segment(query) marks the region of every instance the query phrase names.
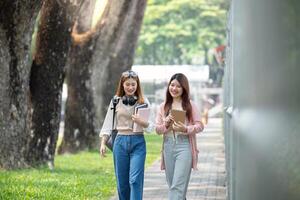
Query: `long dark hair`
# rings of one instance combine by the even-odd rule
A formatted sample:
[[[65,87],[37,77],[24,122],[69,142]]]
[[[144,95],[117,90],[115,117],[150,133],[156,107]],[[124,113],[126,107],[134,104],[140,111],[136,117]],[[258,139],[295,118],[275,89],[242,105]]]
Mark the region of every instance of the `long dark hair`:
[[[116,97],[117,96],[121,97],[125,95],[125,93],[123,85],[126,80],[130,78],[134,79],[137,83],[137,88],[134,95],[137,97],[137,102],[140,104],[144,103],[144,98],[142,92],[138,75],[133,71],[132,70],[128,70],[128,71],[123,72],[120,78],[116,93]]]
[[[166,93],[166,99],[164,107],[164,112],[165,110],[166,115],[168,115],[170,110],[172,106],[173,101],[173,97],[171,95],[169,91],[169,87],[172,81],[175,79],[178,81],[181,86],[183,90],[183,92],[181,96],[182,100],[182,109],[186,111],[186,115],[189,121],[192,121],[192,108],[190,100],[189,83],[187,78],[184,74],[180,73],[175,73],[171,78],[168,84],[167,90]]]

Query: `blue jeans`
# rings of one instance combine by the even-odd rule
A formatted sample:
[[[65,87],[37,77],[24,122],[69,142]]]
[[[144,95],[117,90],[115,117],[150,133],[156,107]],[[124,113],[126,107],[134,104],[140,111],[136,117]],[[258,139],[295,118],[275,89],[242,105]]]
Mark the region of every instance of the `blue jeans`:
[[[121,200],[142,200],[143,196],[144,173],[144,169],[146,153],[146,147],[145,140],[143,135],[117,135],[114,144],[113,150],[115,173],[117,181],[117,186],[119,198]]]

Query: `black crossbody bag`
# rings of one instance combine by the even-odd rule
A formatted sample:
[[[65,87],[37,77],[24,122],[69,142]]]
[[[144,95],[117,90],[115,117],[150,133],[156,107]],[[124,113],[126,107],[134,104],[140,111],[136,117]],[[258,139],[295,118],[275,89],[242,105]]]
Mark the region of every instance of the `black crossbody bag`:
[[[112,102],[113,103],[113,107],[111,108],[113,111],[113,120],[111,133],[105,144],[106,144],[107,148],[108,148],[112,151],[113,151],[113,147],[115,139],[117,135],[118,131],[114,126],[115,121],[115,117],[116,105],[118,104],[119,100],[119,98],[117,97],[113,97]]]

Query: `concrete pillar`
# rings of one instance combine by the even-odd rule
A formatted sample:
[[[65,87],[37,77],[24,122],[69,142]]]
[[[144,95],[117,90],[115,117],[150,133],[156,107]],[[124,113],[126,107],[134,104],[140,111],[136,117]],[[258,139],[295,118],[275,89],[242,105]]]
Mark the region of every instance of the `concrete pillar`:
[[[225,74],[225,83],[224,104],[228,111],[225,115],[224,126],[226,146],[228,181],[228,199],[233,200],[300,200],[300,20],[299,16],[300,10],[300,0],[232,0],[229,19],[227,64]]]

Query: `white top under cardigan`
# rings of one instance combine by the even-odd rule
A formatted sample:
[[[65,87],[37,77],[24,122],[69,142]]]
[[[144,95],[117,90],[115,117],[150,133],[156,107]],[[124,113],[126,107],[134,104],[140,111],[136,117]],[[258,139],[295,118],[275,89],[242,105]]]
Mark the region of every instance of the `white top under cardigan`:
[[[132,134],[133,120],[132,122],[131,115],[133,114],[136,104],[132,106],[123,104],[121,98],[116,106],[116,109],[114,127],[116,127],[119,132],[119,134],[125,133],[126,134]],[[99,134],[99,137],[102,137],[104,135],[110,135],[112,129],[113,115],[113,105],[112,101],[111,101],[108,107],[106,115],[103,123],[102,128]],[[148,99],[145,98],[145,103],[149,105],[147,106],[150,107],[150,103],[149,103]],[[150,124],[147,129],[147,133],[150,129]]]

